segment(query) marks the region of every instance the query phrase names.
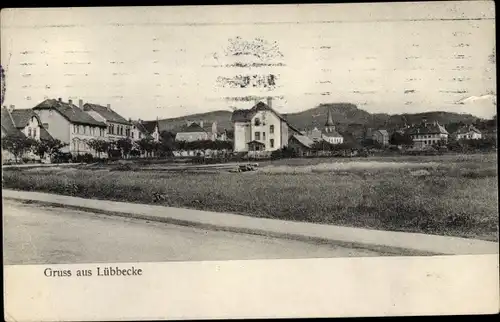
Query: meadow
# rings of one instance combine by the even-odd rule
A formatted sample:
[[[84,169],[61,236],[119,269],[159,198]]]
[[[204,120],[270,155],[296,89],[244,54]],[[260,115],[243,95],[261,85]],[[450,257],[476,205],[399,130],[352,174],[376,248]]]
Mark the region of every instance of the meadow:
[[[498,206],[497,157],[493,154],[405,158],[384,160],[374,159],[351,160],[341,159],[308,159],[280,160],[261,163],[257,172],[233,173],[222,170],[213,170],[209,172],[161,171],[153,168],[141,169],[137,166],[127,167],[112,165],[98,168],[84,167],[63,168],[3,169],[3,188],[33,191],[41,191],[90,198],[157,204],[169,206],[235,213],[253,216],[289,220],[398,231],[418,232],[498,241]]]

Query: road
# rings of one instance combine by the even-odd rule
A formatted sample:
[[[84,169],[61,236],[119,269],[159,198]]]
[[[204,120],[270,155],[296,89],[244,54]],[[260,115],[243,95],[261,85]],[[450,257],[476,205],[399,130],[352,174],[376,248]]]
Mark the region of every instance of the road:
[[[55,207],[51,207],[11,200],[4,200],[4,264],[53,264],[119,262],[144,262],[208,260],[277,259],[365,256],[381,256],[373,251],[346,248],[328,244],[320,244],[262,236],[201,229],[136,219],[130,219]]]

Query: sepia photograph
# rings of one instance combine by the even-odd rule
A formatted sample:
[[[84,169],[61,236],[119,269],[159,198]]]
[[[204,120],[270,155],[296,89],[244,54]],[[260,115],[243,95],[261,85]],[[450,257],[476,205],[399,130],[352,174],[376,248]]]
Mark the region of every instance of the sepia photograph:
[[[233,263],[271,267],[274,259],[304,265],[300,260],[346,259],[342,265],[354,265],[363,259],[386,263],[399,260],[420,261],[464,256],[471,265],[485,254],[498,263],[499,246],[495,12],[493,1],[430,1],[424,2],[219,6],[31,8],[10,8],[1,10],[1,109],[3,264],[15,275],[36,266],[38,277],[59,283],[66,278],[142,278],[150,265]],[[498,276],[488,276],[488,301],[498,310]],[[21,305],[17,303],[6,320],[18,320]],[[21,282],[11,282],[11,293],[20,294]],[[94,320],[129,318],[95,314]],[[72,321],[90,317],[60,315]],[[158,316],[138,313],[134,318],[153,318]],[[29,278],[41,290],[47,287]],[[498,273],[498,266],[487,266]]]

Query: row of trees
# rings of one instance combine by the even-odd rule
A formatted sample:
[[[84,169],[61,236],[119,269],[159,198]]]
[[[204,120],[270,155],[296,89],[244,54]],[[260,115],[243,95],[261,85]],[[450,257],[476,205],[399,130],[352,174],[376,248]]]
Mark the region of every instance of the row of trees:
[[[59,153],[61,149],[67,145],[59,140],[54,138],[37,140],[30,138],[18,135],[7,135],[2,138],[2,149],[5,149],[13,155],[16,162],[26,154],[31,152],[42,159],[47,156],[52,157],[58,153]]]

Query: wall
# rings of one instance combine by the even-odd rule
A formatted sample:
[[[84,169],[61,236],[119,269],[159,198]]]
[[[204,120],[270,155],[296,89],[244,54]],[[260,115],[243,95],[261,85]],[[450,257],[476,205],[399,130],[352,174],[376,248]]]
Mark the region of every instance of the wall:
[[[70,127],[70,139],[69,152],[79,154],[88,153],[96,155],[94,151],[89,147],[85,141],[89,141],[93,139],[106,139],[106,132],[104,128],[95,126],[86,125],[72,124]],[[85,131],[81,130],[85,127]],[[101,134],[101,129],[104,130]]]
[[[244,152],[248,151],[248,149],[247,142],[251,141],[251,127],[249,122],[247,123],[237,122],[235,123],[234,124],[234,144],[233,146],[234,152]]]
[[[289,128],[287,123],[283,121],[280,120],[281,129],[280,148],[286,147],[288,145],[289,133]]]
[[[58,139],[62,142],[69,144],[71,139],[70,128],[70,122],[65,118],[61,114],[55,110],[47,110],[34,110],[36,114],[41,118],[42,124],[45,124],[46,129],[53,138]],[[69,145],[60,150],[63,152],[69,152]]]
[[[280,149],[280,137],[282,130],[280,125],[281,121],[275,114],[269,111],[259,111],[252,117],[251,124],[251,138],[246,142],[256,140],[255,132],[260,132],[260,140],[257,141],[261,142],[265,144],[265,151],[272,151]],[[260,121],[260,125],[255,125],[255,120],[258,118]],[[271,147],[270,140],[274,138],[274,147]],[[274,133],[271,133],[270,128],[272,126],[274,126]],[[265,133],[265,139],[263,134],[263,133]]]
[[[178,141],[184,141],[188,142],[195,141],[203,140],[207,140],[210,138],[209,137],[208,133],[202,132],[194,132],[190,133],[177,133],[176,136],[175,140]]]
[[[29,124],[21,131],[28,137],[30,137],[36,140],[40,140],[40,124],[37,118],[33,116],[29,121]]]

